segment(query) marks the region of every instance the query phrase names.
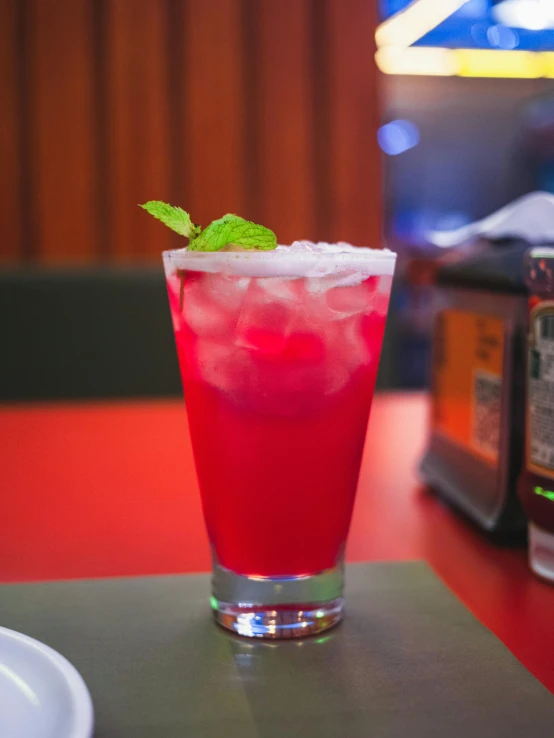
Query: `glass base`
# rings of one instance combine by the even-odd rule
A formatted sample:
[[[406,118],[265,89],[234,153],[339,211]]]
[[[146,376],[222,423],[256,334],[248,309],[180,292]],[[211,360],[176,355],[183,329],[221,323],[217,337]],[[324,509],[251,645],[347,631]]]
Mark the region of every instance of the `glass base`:
[[[294,577],[254,577],[238,575],[214,562],[211,604],[216,622],[236,634],[253,638],[286,639],[303,637],[320,633],[338,624],[342,620],[344,602],[342,597],[343,585],[343,569],[342,565],[315,575]]]
[[[305,605],[306,609],[302,609],[277,607],[276,609],[257,609],[239,606],[220,601],[213,597],[212,604],[215,619],[218,624],[238,635],[256,638],[277,639],[299,638],[318,634],[336,625],[341,621],[343,612],[343,599],[341,598],[316,605]]]

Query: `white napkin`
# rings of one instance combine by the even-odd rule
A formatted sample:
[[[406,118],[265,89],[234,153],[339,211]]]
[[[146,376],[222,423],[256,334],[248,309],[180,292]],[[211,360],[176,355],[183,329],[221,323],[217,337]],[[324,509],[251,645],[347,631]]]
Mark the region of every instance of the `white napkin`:
[[[432,231],[427,235],[430,242],[441,247],[449,247],[456,246],[469,241],[479,236],[495,239],[507,237],[519,237],[533,244],[554,243],[554,195],[546,192],[534,192],[523,196],[484,219],[451,231]]]

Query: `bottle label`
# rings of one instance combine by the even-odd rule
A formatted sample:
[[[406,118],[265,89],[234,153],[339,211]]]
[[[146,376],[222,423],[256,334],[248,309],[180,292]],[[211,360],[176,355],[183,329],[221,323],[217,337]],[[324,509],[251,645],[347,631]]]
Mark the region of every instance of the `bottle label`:
[[[554,301],[533,301],[530,313],[530,323],[527,380],[527,447],[526,451],[528,471],[554,479]]]
[[[496,465],[498,461],[502,423],[502,383],[504,355],[504,325],[502,320],[492,316],[451,309],[445,309],[438,314],[435,325],[434,340],[432,405],[432,426],[434,431],[490,465]]]

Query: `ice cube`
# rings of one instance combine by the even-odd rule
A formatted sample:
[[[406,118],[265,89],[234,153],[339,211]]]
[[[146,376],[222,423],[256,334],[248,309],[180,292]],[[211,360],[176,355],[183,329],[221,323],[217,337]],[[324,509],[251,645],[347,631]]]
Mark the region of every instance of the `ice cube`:
[[[236,346],[229,342],[220,342],[207,339],[199,339],[196,350],[199,376],[205,382],[225,393],[228,399],[235,403],[243,409],[250,408],[260,412],[269,408],[273,411],[283,400],[275,393],[271,394],[272,380],[271,368],[276,368],[274,364],[264,362],[262,366],[260,362],[253,359],[253,355],[250,350]]]
[[[385,328],[386,316],[383,312],[375,311],[361,317],[361,332],[365,343],[370,353],[379,353],[380,351]]]
[[[267,355],[276,355],[283,352],[287,339],[287,308],[278,303],[272,303],[261,305],[250,304],[243,306],[236,328],[235,339],[237,345]]]
[[[272,278],[259,280],[252,283],[243,303],[235,334],[237,345],[255,352],[262,358],[275,359],[286,362],[313,362],[320,359],[325,350],[322,332],[327,315],[323,314],[315,316],[312,309],[309,309],[310,295],[302,292],[301,280],[285,280]]]
[[[327,305],[331,311],[345,317],[358,314],[369,311],[374,300],[376,291],[378,284],[378,278],[371,277],[355,285],[346,283],[333,287],[327,291],[325,296]]]
[[[299,240],[292,243],[289,248],[291,251],[308,252],[317,250],[317,247],[315,243],[305,240]]]
[[[391,290],[392,284],[392,276],[383,275],[379,277],[378,292],[382,294],[389,294]]]
[[[326,292],[333,286],[333,282],[328,277],[322,276],[324,277],[314,277],[306,280],[305,286],[306,290],[309,294],[322,294]]]
[[[219,305],[223,305],[228,309],[238,311],[241,305],[250,282],[250,278],[231,275],[211,273],[207,273],[203,275],[202,282],[205,293],[213,302]]]
[[[350,371],[368,363],[371,358],[369,345],[365,338],[363,330],[366,314],[352,316],[340,322],[341,345],[340,350],[341,355],[345,357]]]
[[[219,275],[208,274],[188,273],[185,278],[182,300],[182,308],[185,321],[192,331],[202,337],[220,338],[226,336],[231,336],[238,318],[240,306],[245,293],[237,288],[236,279],[231,282]]]
[[[196,347],[196,357],[199,376],[206,382],[221,390],[228,391],[231,387],[233,382],[233,378],[231,370],[232,366],[232,359],[230,355],[230,348],[229,344],[215,341],[205,338],[198,339]]]
[[[241,308],[235,331],[236,345],[269,355],[278,354],[283,350],[289,330],[289,324],[294,318],[295,311],[293,303],[275,295],[275,290],[281,289],[283,280],[275,281],[271,278],[266,279],[252,280],[246,292]]]
[[[297,301],[302,297],[303,289],[303,280],[293,277],[270,277],[259,279],[257,284],[265,293],[269,298],[285,302]]]

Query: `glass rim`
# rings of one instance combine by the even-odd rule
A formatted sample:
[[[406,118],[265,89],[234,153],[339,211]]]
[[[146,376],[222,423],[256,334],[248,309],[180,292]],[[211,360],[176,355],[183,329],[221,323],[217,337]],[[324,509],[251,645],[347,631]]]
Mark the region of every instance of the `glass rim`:
[[[293,277],[304,278],[329,276],[345,271],[358,272],[368,276],[393,276],[397,254],[387,249],[378,249],[351,246],[352,250],[347,250],[340,252],[323,252],[294,250],[250,251],[224,251],[212,252],[190,251],[185,248],[169,250],[162,252],[163,261],[167,271],[177,269],[214,273],[223,272],[240,276],[263,277]]]

